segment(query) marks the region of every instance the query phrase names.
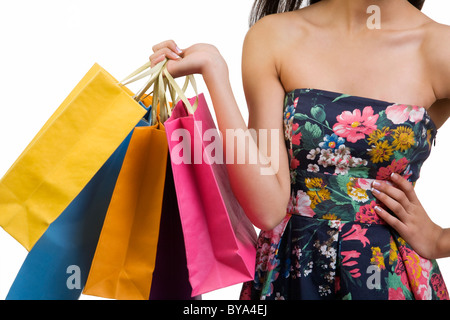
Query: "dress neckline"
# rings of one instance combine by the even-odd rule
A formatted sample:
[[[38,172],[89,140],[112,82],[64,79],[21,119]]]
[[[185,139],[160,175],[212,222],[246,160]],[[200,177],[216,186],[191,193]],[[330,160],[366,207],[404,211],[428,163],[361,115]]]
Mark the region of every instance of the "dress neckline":
[[[335,96],[343,96],[357,98],[357,99],[371,101],[377,103],[391,104],[402,105],[410,107],[414,107],[425,110],[424,111],[424,116],[426,115],[433,127],[437,130],[437,127],[433,120],[428,113],[428,111],[425,107],[417,105],[411,104],[405,104],[394,102],[387,101],[379,99],[372,98],[350,94],[334,91],[322,89],[310,88],[297,88],[285,93],[287,94],[286,95],[294,93],[298,91],[302,91],[309,90],[308,92],[320,92],[325,94],[329,94]]]

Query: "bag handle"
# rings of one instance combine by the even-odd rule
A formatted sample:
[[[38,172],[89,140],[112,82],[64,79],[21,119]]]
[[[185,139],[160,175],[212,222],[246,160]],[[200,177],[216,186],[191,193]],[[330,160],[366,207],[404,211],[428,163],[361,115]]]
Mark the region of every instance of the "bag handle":
[[[155,80],[153,91],[153,100],[152,105],[157,107],[152,109],[152,119],[157,119],[164,123],[171,114],[171,109],[168,101],[166,96],[166,92],[168,89],[170,93],[173,89],[168,87],[166,82],[162,76],[162,70],[166,65],[168,61],[165,61]]]
[[[151,61],[149,61],[137,69],[121,81],[120,80],[120,84],[125,85],[136,81],[148,75],[149,75],[149,72],[141,74],[141,76],[134,79],[131,79],[134,77],[138,75],[147,69],[150,69],[151,63]],[[125,83],[126,80],[131,80],[129,81]]]
[[[133,97],[133,100],[140,101],[143,96],[148,89],[153,85],[154,86],[152,104],[154,108],[152,106],[152,125],[153,125],[162,120],[165,121],[166,117],[167,111],[170,107],[167,102],[165,98],[165,88],[160,85],[159,79],[163,68],[167,62],[167,59],[157,64],[152,69],[150,61],[146,63],[142,66],[137,69],[126,77],[121,81],[119,83],[120,87],[137,81],[148,76],[150,76],[143,86]],[[163,105],[163,115],[160,115],[159,104],[160,100]],[[154,89],[158,88],[158,90]],[[151,93],[147,94],[150,95]]]
[[[188,113],[193,115],[198,105],[198,92],[196,82],[193,75],[187,75],[183,87],[181,88],[167,70],[168,59],[165,59],[152,68],[150,60],[119,82],[120,85],[126,85],[137,81],[148,76],[150,76],[144,86],[132,97],[139,102],[143,95],[153,86],[153,92],[148,94],[153,94],[152,105],[161,107],[152,108],[152,124],[155,124],[157,120],[164,122],[170,116],[172,111],[166,96],[166,92],[168,91],[171,97],[173,108],[178,101],[182,100]],[[189,102],[185,95],[189,82],[193,88],[196,95],[196,100],[193,106]]]
[[[186,76],[186,81],[181,89],[174,79],[167,70],[166,65],[161,69],[170,85],[175,90],[178,95],[178,97],[175,102],[176,104],[180,100],[182,100],[189,114],[193,114],[198,106],[198,92],[196,82],[193,74]],[[189,83],[191,84],[193,88],[196,95],[196,99],[193,107],[185,96],[185,92]]]

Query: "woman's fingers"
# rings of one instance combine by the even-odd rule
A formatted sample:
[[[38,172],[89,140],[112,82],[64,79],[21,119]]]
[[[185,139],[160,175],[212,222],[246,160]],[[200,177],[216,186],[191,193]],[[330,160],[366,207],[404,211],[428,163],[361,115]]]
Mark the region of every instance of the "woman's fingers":
[[[151,58],[149,58],[153,66],[157,64],[167,58],[168,59],[173,60],[177,60],[181,58],[178,54],[174,52],[170,49],[166,47],[158,50],[149,57]]]
[[[169,60],[167,64],[167,71],[175,78],[187,75],[196,74],[203,74],[207,71],[210,73],[214,70],[217,75],[220,71],[220,74],[226,75],[228,71],[226,63],[219,51],[214,46],[207,44],[195,44],[183,50],[178,49],[176,43],[171,40],[169,40],[153,46],[154,53],[150,57],[152,67],[167,58]]]
[[[380,218],[384,220],[388,224],[399,232],[403,232],[406,226],[405,223],[408,218],[408,214],[404,207],[406,205],[405,200],[406,196],[404,194],[401,190],[396,188],[389,183],[384,182],[380,181],[375,181],[372,185],[372,193],[375,197],[395,214],[395,216],[390,213],[380,206],[378,204],[375,209]]]
[[[168,40],[155,45],[152,49],[154,53],[149,57],[151,63],[152,68],[154,66],[165,59],[177,60],[181,58],[182,50],[177,47],[176,43],[172,40]]]
[[[416,195],[412,184],[404,178],[397,174],[393,174],[390,179],[395,184],[390,184],[386,182],[376,181],[372,184],[372,193],[384,206],[392,211],[393,215],[380,205],[376,205],[375,209],[379,217],[399,232],[400,236],[411,245],[414,250],[420,255],[427,258],[434,258],[441,255],[437,251],[437,245],[442,229],[431,220],[424,209]]]
[[[373,188],[372,190],[372,194],[382,203],[394,213],[397,217],[399,219],[403,222],[405,222],[408,218],[408,213],[406,209],[405,210],[405,205],[400,202],[399,200],[395,199],[391,192],[390,194],[385,190],[379,190],[384,188]]]
[[[403,234],[406,228],[406,225],[399,219],[388,212],[380,206],[376,206],[375,209],[379,217],[382,219],[389,225],[399,232]]]
[[[390,209],[394,212],[399,219],[405,222],[411,212],[411,208],[420,203],[415,193],[413,185],[408,181],[399,175],[393,173],[391,179],[395,184],[388,183],[388,181],[374,181],[372,185],[372,192],[376,198],[386,205]]]
[[[392,210],[400,211],[402,209],[407,209],[409,205],[409,200],[405,194],[404,191],[392,185],[385,182],[378,181],[374,181],[372,185],[372,192],[375,196]]]
[[[412,183],[407,180],[398,174],[394,172],[391,176],[391,181],[392,181],[402,190],[409,200],[410,201],[416,204],[420,203],[416,194],[413,186]]]
[[[173,40],[168,40],[163,42],[162,42],[153,46],[152,48],[153,52],[159,51],[159,50],[164,48],[168,48],[175,53],[179,55],[180,53],[181,55],[182,51]]]

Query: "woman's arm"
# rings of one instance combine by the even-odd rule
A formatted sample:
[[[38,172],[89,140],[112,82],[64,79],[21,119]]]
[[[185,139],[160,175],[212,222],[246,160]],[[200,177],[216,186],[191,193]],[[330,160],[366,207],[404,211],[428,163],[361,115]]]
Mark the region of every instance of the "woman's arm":
[[[431,80],[433,91],[435,95],[436,101],[427,111],[439,129],[442,125],[446,122],[450,115],[450,30],[450,26],[434,23],[428,27],[428,35],[426,41],[424,41],[423,50],[426,62],[424,66],[428,72],[427,78]]]
[[[428,47],[428,53],[429,57],[435,57],[429,60],[433,61],[432,70],[432,77],[435,81],[434,85],[438,100],[438,101],[428,112],[438,127],[444,124],[450,116],[450,26],[438,24]],[[441,228],[440,234],[437,238],[436,251],[436,258],[450,257],[450,228]],[[448,143],[448,140],[443,140],[443,143]],[[442,208],[446,208],[445,204]]]
[[[278,78],[274,52],[269,49],[273,46],[267,36],[270,31],[265,24],[257,24],[248,33],[244,43],[242,64],[244,88],[249,110],[249,128],[266,130],[274,129],[276,134],[274,141],[270,141],[270,131],[268,135],[269,142],[267,150],[275,146],[274,152],[267,157],[260,154],[265,148],[260,148],[253,139],[249,139],[248,144],[230,141],[234,134],[238,134],[240,129],[242,133],[248,129],[235,100],[229,81],[228,68],[223,58],[215,47],[205,44],[199,44],[195,45],[175,54],[178,50],[174,41],[169,41],[158,45],[153,48],[155,53],[150,57],[153,65],[157,63],[166,57],[172,59],[168,64],[168,71],[175,77],[196,73],[202,74],[209,91],[216,115],[219,129],[222,133],[225,158],[231,153],[235,155],[233,163],[226,163],[231,185],[237,199],[254,225],[263,230],[269,230],[275,227],[286,215],[286,209],[289,198],[290,186],[288,161],[284,138],[284,134],[282,117],[285,92]],[[244,147],[247,159],[258,159],[255,165],[246,161],[244,165],[236,163],[236,154],[242,151]],[[256,154],[249,154],[250,150],[255,150]]]
[[[450,257],[450,228],[442,228],[442,229],[438,238],[438,240],[436,248],[436,258],[439,258]]]
[[[411,183],[395,173],[390,179],[395,185],[390,185],[379,181],[374,183],[373,194],[393,212],[395,217],[379,206],[376,212],[406,240],[418,254],[426,258],[441,258],[450,256],[450,228],[442,228],[430,219],[418,198]],[[428,111],[435,124],[439,127],[447,120],[450,115],[450,40],[450,27],[438,24],[430,24],[428,31],[428,35],[423,47],[425,65],[437,100]],[[443,209],[448,207],[442,205]]]

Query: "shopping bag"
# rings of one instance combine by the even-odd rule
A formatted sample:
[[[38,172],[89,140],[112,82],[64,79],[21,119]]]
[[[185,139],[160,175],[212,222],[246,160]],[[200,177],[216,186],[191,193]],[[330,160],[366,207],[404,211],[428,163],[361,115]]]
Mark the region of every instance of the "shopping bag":
[[[171,113],[171,105],[166,98],[167,89],[175,102],[175,94],[172,89],[167,87],[167,82],[162,76],[162,70],[167,62],[167,59],[147,72],[140,74],[135,74],[128,77],[130,82],[152,73],[151,78],[145,87],[136,94],[136,98],[149,99],[152,106],[150,119],[153,125],[146,128],[136,128],[132,136],[104,223],[84,291],[87,294],[116,299],[149,299],[150,290],[152,285],[152,276],[155,264],[166,176],[168,149],[167,141],[163,123]],[[153,97],[144,96],[146,91],[153,85]]]
[[[98,171],[141,119],[146,111],[134,100],[130,91],[116,80],[105,70],[97,64],[95,64],[62,103],[0,181],[0,225],[29,251],[48,227],[63,211],[81,191]]]
[[[215,140],[220,138],[202,93],[189,101],[185,99],[171,76],[165,71],[166,77],[179,94],[181,99],[175,106],[169,119],[165,122],[166,132],[170,153],[171,161],[186,249],[186,256],[190,282],[193,289],[192,295],[197,295],[253,279],[255,267],[256,245],[256,231],[236,199],[231,189],[226,167],[223,161],[213,161],[211,154],[211,143],[222,146],[222,142]],[[209,139],[202,139],[207,130]]]
[[[151,283],[150,300],[200,300],[202,296],[192,297],[192,288],[189,281],[189,276],[187,266],[184,241],[177,200],[170,160],[170,156],[168,156],[162,208],[160,225],[155,264]]]
[[[165,132],[162,123],[158,120],[154,126],[136,128],[133,133],[114,191],[101,232],[84,291],[85,294],[115,299],[148,299],[150,292],[152,277],[152,273],[154,269],[159,232],[168,150]]]
[[[130,134],[80,193],[63,212],[49,227],[28,254],[12,285],[6,298],[8,300],[73,300],[78,299],[84,286],[89,270],[105,216],[131,135]],[[146,122],[142,121],[137,126],[146,125]]]
[[[73,300],[79,298],[84,287],[103,223],[120,169],[131,137],[131,132],[119,147],[80,193],[63,212],[49,227],[29,252],[10,289],[6,299],[11,300]],[[149,126],[148,120],[151,110],[152,97],[144,97],[139,102],[148,112],[137,126]]]

